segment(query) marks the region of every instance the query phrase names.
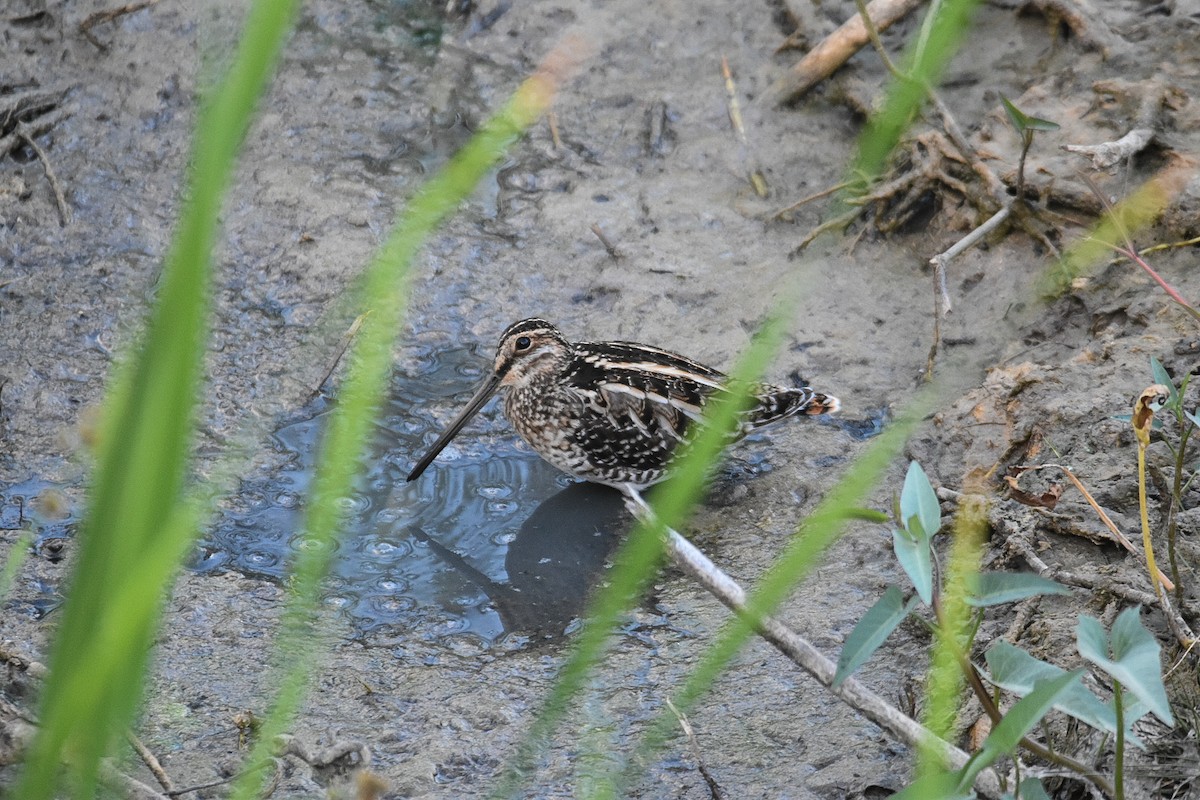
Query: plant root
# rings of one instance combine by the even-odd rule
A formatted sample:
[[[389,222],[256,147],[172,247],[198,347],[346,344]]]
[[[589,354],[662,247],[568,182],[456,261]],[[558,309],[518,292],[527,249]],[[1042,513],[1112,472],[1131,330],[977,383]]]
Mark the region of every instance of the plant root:
[[[1052,26],[1065,25],[1084,47],[1099,51],[1106,60],[1117,51],[1126,50],[1126,42],[1105,23],[1101,14],[1094,8],[1089,0],[1028,0],[1024,6],[1036,9],[1044,15]]]
[[[148,8],[157,4],[160,0],[140,0],[140,2],[132,2],[117,8],[99,11],[91,14],[80,23],[79,28],[80,33],[92,44],[101,51],[107,51],[109,46],[96,39],[91,29],[100,24],[110,22],[120,17]]]
[[[1132,603],[1149,607],[1159,606],[1173,634],[1182,647],[1189,648],[1196,638],[1188,625],[1166,600],[1160,607],[1155,594],[1134,588],[1105,576],[1093,576],[1067,570],[1061,567],[1051,566],[1038,555],[1038,549],[1031,537],[1036,525],[1029,514],[1026,520],[1029,524],[1021,525],[1013,517],[1014,503],[1000,514],[998,504],[994,508],[990,521],[994,530],[1001,534],[1006,549],[1023,560],[1041,576],[1064,584],[1106,593]]]

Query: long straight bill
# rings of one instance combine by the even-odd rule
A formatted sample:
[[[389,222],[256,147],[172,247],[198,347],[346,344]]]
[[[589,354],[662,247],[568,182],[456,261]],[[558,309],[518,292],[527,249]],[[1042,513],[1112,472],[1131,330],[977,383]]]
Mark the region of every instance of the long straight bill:
[[[411,482],[419,477],[449,443],[482,407],[496,390],[499,384],[499,377],[494,375],[487,379],[465,407],[440,436],[407,476],[407,481]]]

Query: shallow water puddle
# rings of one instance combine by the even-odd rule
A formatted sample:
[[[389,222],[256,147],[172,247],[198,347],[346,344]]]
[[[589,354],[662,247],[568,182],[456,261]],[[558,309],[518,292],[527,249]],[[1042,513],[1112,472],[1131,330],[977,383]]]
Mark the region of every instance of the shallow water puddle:
[[[429,354],[418,367],[419,377],[397,376],[379,424],[367,467],[347,505],[348,522],[326,591],[326,602],[343,610],[359,634],[370,634],[372,642],[399,645],[416,634],[466,651],[489,648],[508,633],[505,646],[518,646],[533,637],[559,636],[582,609],[586,593],[626,524],[618,493],[601,487],[577,485],[519,445],[494,403],[469,426],[418,481],[404,480],[413,462],[479,381],[483,360],[466,348]],[[283,578],[293,551],[307,544],[301,531],[303,507],[329,408],[324,402],[271,436],[274,446],[290,458],[286,469],[244,480],[241,489],[199,544],[200,554],[193,568],[202,573],[230,569],[261,577]]]
[[[616,490],[573,481],[524,448],[493,400],[445,450],[424,475],[410,484],[405,479],[412,465],[480,382],[487,360],[470,348],[432,349],[419,354],[408,374],[396,373],[358,489],[346,501],[347,523],[324,595],[326,604],[342,610],[355,632],[375,645],[395,647],[399,656],[414,636],[464,652],[524,645],[533,641],[561,636],[584,609],[589,592],[631,521]],[[230,570],[274,580],[285,579],[294,552],[311,544],[302,533],[304,505],[331,403],[320,397],[273,433],[269,443],[286,457],[286,467],[246,477],[199,540],[190,567],[201,574]],[[33,520],[39,533],[35,545],[42,557],[55,557],[50,548],[70,535],[78,521],[74,510],[56,520],[37,514],[39,500],[52,486],[32,479],[0,491],[0,528],[18,528]],[[724,474],[770,471],[762,446],[742,450],[727,466]],[[875,434],[883,418],[878,415],[860,421],[835,418],[828,421],[858,439]],[[40,615],[58,605],[58,593],[48,586],[41,599],[27,605],[29,613]]]

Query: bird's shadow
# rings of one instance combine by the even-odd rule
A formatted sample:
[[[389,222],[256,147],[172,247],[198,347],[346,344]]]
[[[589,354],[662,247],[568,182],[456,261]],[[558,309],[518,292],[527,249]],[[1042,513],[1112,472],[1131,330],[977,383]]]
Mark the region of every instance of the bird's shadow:
[[[632,521],[621,494],[611,487],[579,482],[563,489],[538,505],[509,544],[505,557],[506,581],[497,581],[472,564],[469,557],[443,545],[418,526],[409,526],[408,533],[424,543],[449,566],[485,593],[493,604],[507,632],[519,632],[539,639],[558,638],[583,611],[602,571]]]
[[[445,545],[418,525],[408,526],[407,533],[428,546],[431,553],[489,597],[507,633],[521,633],[536,639],[554,639],[562,636],[576,618],[581,617],[607,563],[633,521],[620,491],[601,485],[583,482],[573,484],[542,501],[523,523],[508,547],[504,561],[507,580],[496,580],[472,563],[470,556]],[[738,496],[737,489],[745,486],[747,477],[757,472],[755,467],[736,458],[726,458],[717,470],[706,497],[706,504],[721,506],[726,495]],[[861,419],[821,418],[822,422],[861,440],[879,434],[888,415],[882,409]]]

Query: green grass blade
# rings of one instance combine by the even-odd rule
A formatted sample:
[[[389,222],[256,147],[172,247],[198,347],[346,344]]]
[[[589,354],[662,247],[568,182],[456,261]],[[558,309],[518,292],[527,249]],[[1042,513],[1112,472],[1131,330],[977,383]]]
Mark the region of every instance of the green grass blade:
[[[764,371],[782,336],[782,311],[792,305],[785,301],[759,332],[730,375],[730,392],[713,400],[707,407],[702,427],[673,465],[671,481],[655,494],[651,502],[654,512],[653,524],[638,523],[618,552],[606,586],[597,596],[552,689],[536,715],[532,725],[490,797],[499,798],[516,796],[567,710],[570,703],[582,690],[590,674],[603,656],[609,636],[622,615],[642,593],[662,562],[665,527],[680,528],[703,492],[711,468],[728,442],[727,432],[732,430],[738,410],[743,407],[749,385]]]
[[[289,727],[307,688],[315,651],[319,585],[330,565],[343,518],[339,500],[349,495],[371,432],[373,416],[384,396],[390,374],[392,349],[406,304],[409,265],[437,224],[454,211],[525,130],[543,113],[556,89],[567,61],[561,50],[547,59],[547,66],[525,82],[502,109],[419,191],[366,271],[361,289],[363,306],[370,308],[356,340],[350,366],[330,420],[314,477],[304,529],[309,546],[301,550],[293,566],[289,595],[277,641],[279,690],[261,726],[258,739],[247,760],[250,765],[265,763],[272,754],[275,738]],[[235,800],[249,800],[259,793],[264,773],[250,770],[235,784],[231,796]]]
[[[4,561],[3,568],[0,572],[0,601],[7,599],[13,583],[21,568],[27,559],[35,537],[32,530],[26,529],[18,535]]]
[[[1183,165],[1177,164],[1168,167],[1147,181],[1109,210],[1105,217],[1095,224],[1089,234],[1072,245],[1052,269],[1045,271],[1037,283],[1038,293],[1047,298],[1056,297],[1069,290],[1076,279],[1087,274],[1097,266],[1107,262],[1117,244],[1132,236],[1155,220],[1174,200],[1183,189],[1192,172]]]
[[[898,418],[867,446],[799,528],[786,550],[747,599],[747,614],[733,617],[671,700],[680,714],[687,715],[754,632],[754,620],[773,611],[816,566],[821,556],[840,536],[844,525],[878,482],[887,466],[898,454],[915,426],[932,406],[939,384],[932,384],[921,391]],[[627,787],[637,781],[650,759],[673,735],[676,727],[674,714],[661,712],[649,726],[621,778],[620,786]]]
[[[893,79],[881,111],[870,119],[860,138],[858,151],[853,164],[847,196],[853,197],[863,194],[869,185],[883,173],[887,160],[925,101],[929,87],[936,84],[950,59],[954,55],[970,24],[970,19],[978,0],[946,0],[931,5],[925,25],[925,34],[910,46],[900,68],[907,77]]]
[[[64,760],[71,766],[75,796],[89,797],[94,793],[99,762],[134,715],[164,592],[194,531],[167,526],[180,502],[188,460],[207,329],[212,250],[218,227],[218,212],[257,98],[262,94],[298,3],[286,2],[258,2],[251,8],[238,51],[222,83],[204,103],[197,124],[189,189],[172,245],[165,262],[157,299],[135,358],[117,371],[106,402],[87,514],[80,527],[78,558],[50,660],[50,670],[42,700],[39,733],[29,751],[16,795],[34,800],[53,796]]]
[[[963,672],[966,653],[970,650],[971,621],[975,612],[967,603],[970,587],[978,570],[988,528],[986,504],[980,497],[967,494],[960,503],[941,598],[930,668],[928,672],[924,725],[940,737],[949,741],[952,737],[965,677]],[[942,770],[944,766],[938,755],[928,748],[922,748],[918,754],[917,775],[921,778]]]

